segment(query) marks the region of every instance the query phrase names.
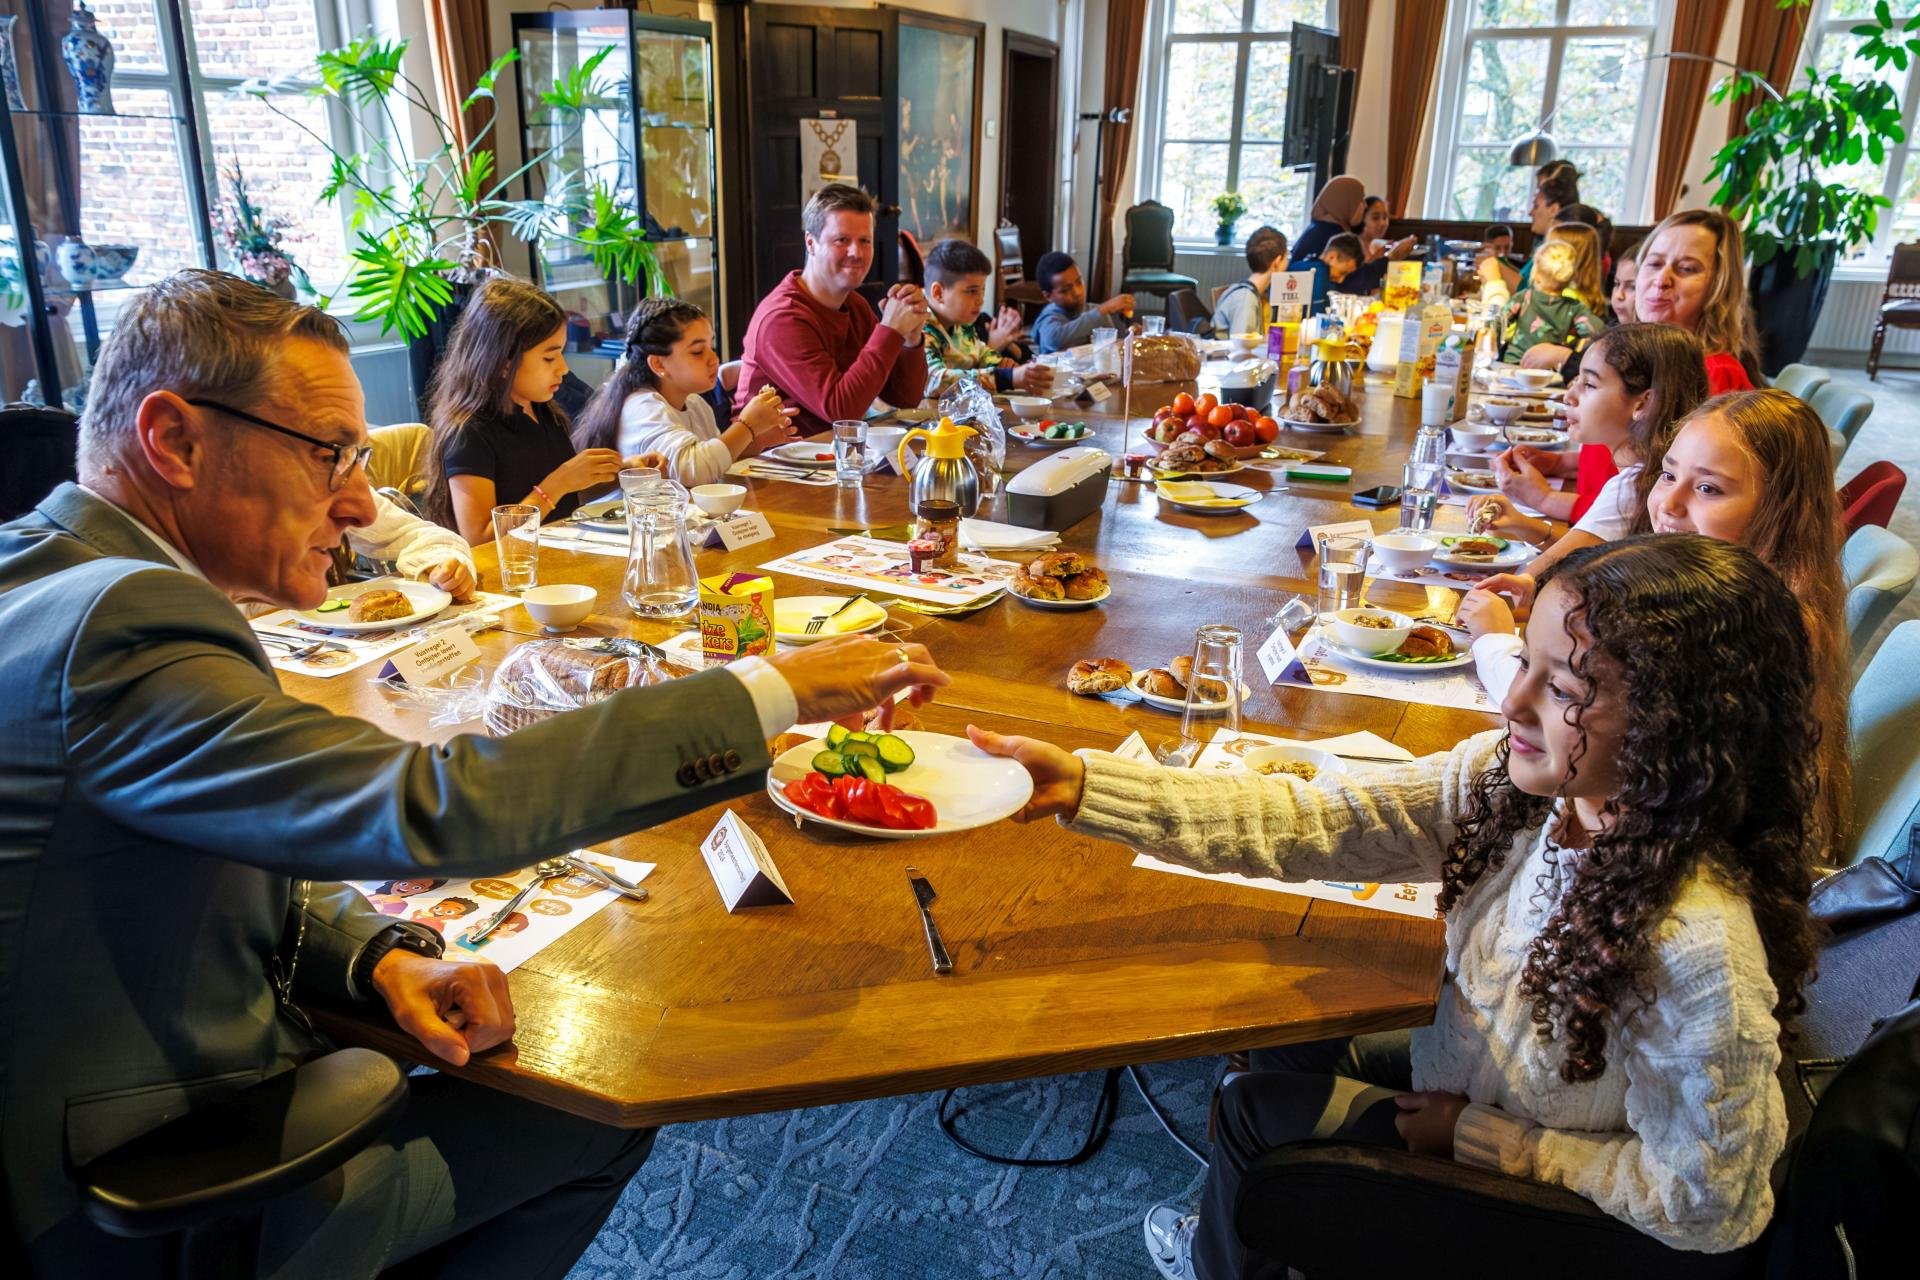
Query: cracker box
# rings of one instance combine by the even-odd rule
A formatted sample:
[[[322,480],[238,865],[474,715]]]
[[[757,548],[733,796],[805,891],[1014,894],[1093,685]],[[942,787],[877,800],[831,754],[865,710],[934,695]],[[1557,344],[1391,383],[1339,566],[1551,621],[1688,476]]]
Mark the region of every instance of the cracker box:
[[[1382,301],[1387,310],[1414,311],[1419,307],[1423,267],[1422,262],[1416,259],[1389,261],[1382,291]]]
[[[740,657],[770,654],[774,647],[774,583],[768,576],[734,572],[700,579],[698,616],[703,654],[709,664],[729,662]]]
[[[1421,395],[1423,383],[1433,375],[1436,353],[1452,325],[1451,307],[1444,303],[1434,303],[1421,310],[1408,312],[1403,324],[1399,357],[1395,372],[1394,394],[1399,397],[1417,398]]]

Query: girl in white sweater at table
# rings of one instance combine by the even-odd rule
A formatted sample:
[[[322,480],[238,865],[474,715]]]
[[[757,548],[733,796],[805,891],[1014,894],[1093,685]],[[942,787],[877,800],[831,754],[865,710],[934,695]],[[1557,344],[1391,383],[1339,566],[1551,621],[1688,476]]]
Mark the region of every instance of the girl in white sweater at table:
[[[685,487],[722,482],[734,461],[795,438],[791,418],[798,410],[784,406],[776,389],[768,388],[749,402],[736,420],[722,430],[707,396],[716,384],[720,364],[711,323],[699,307],[670,297],[642,299],[629,319],[623,361],[583,408],[572,433],[576,449],[615,448],[624,456],[655,452],[667,458],[667,475]]]
[[[1279,879],[1442,883],[1447,972],[1431,1027],[1265,1052],[1221,1093],[1216,1147],[1197,1216],[1159,1205],[1146,1218],[1147,1243],[1163,1276],[1221,1280],[1242,1274],[1232,1215],[1242,1172],[1264,1152],[1291,1141],[1340,1133],[1566,1187],[1673,1248],[1724,1253],[1756,1240],[1774,1211],[1769,1171],[1784,1148],[1787,1118],[1776,1074],[1784,1025],[1800,1009],[1816,943],[1808,908],[1819,736],[1808,638],[1800,605],[1780,578],[1744,548],[1695,534],[1642,536],[1574,552],[1543,577],[1521,672],[1501,707],[1506,725],[1409,765],[1313,778],[1201,775],[969,729],[978,746],[1022,763],[1036,787],[1022,820],[1057,815],[1067,826],[1200,869]]]

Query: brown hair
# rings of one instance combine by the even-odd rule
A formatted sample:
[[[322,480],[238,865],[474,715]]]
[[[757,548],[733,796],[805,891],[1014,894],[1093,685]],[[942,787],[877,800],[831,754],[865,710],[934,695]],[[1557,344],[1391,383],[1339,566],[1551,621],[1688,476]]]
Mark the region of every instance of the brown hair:
[[[1602,269],[1603,249],[1601,236],[1595,227],[1583,222],[1561,221],[1554,224],[1544,237],[1544,243],[1564,243],[1574,252],[1570,286],[1591,309],[1597,310],[1605,304],[1606,294]]]
[[[1596,338],[1591,349],[1620,377],[1630,396],[1651,392],[1646,408],[1629,427],[1630,441],[1643,466],[1637,480],[1635,512],[1629,533],[1648,532],[1646,505],[1660,463],[1681,421],[1709,396],[1702,345],[1689,331],[1671,324],[1635,323],[1616,326]]]
[[[1760,368],[1757,326],[1747,291],[1747,273],[1742,234],[1737,223],[1718,210],[1688,210],[1670,215],[1655,226],[1642,244],[1637,258],[1643,265],[1648,251],[1663,231],[1674,227],[1691,226],[1706,228],[1715,238],[1713,277],[1696,330],[1708,354],[1729,353],[1739,360],[1751,381],[1757,385],[1765,381]]]
[[[872,196],[859,187],[840,183],[830,183],[823,186],[807,201],[802,214],[803,229],[806,235],[817,238],[823,233],[828,215],[834,212],[849,212],[874,217],[878,207]]]
[[[428,518],[449,528],[457,528],[444,463],[446,454],[473,418],[488,414],[506,415],[512,411],[510,388],[521,358],[566,325],[566,313],[550,295],[531,283],[495,276],[474,293],[452,331],[446,349],[429,382],[430,423],[434,437],[428,454],[424,512]],[[549,406],[564,430],[567,424],[565,413],[557,404]]]
[[[1803,608],[1814,660],[1815,708],[1824,732],[1820,754],[1822,827],[1830,851],[1836,854],[1851,822],[1851,771],[1847,701],[1850,653],[1844,614],[1846,590],[1842,573],[1843,515],[1833,481],[1834,464],[1825,425],[1809,405],[1787,392],[1769,389],[1728,392],[1703,402],[1687,420],[1717,416],[1727,423],[1764,475],[1765,490],[1743,543],[1784,579]],[[1650,459],[1649,471],[1657,471],[1661,458]]]
[[[1288,242],[1286,236],[1276,228],[1263,225],[1251,234],[1246,244],[1245,257],[1251,272],[1258,273],[1270,270],[1274,264],[1287,256]]]

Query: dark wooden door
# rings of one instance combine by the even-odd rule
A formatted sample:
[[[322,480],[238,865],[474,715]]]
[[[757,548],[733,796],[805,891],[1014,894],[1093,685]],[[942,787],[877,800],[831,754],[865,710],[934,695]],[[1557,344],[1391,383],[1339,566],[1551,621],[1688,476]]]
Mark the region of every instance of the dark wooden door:
[[[755,4],[748,6],[746,51],[748,95],[746,126],[749,132],[748,219],[752,298],[763,298],[786,273],[804,264],[800,133],[804,119],[830,116],[855,121],[857,169],[861,185],[879,200],[882,214],[876,221],[874,266],[869,281],[893,282],[898,275],[898,59],[897,14],[889,11]]]
[[[1004,35],[1001,120],[1001,217],[1019,227],[1024,265],[1029,279],[1040,255],[1056,247],[1055,218],[1058,193],[1058,48],[1053,42],[1009,30]]]

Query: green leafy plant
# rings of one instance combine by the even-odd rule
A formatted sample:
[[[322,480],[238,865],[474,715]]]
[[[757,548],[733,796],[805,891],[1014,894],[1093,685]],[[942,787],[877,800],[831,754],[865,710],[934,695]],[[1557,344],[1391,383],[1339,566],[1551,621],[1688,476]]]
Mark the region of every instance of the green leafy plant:
[[[591,167],[577,162],[581,126],[588,112],[625,106],[617,91],[603,84],[598,72],[613,47],[604,47],[538,94],[553,143],[500,176],[489,124],[463,146],[426,92],[403,72],[407,40],[382,40],[368,33],[341,48],[322,52],[299,77],[245,83],[236,92],[259,98],[271,110],[313,138],[329,155],[329,175],[321,199],[346,204],[353,241],[344,293],[360,304],[355,319],[380,321],[381,331],[419,339],[454,298],[456,286],[473,284],[496,272],[497,230],[525,240],[572,246],[605,274],[636,282],[655,295],[672,293],[637,214]],[[344,153],[276,101],[290,92],[341,101],[357,109],[382,111],[388,124],[368,150]],[[395,140],[403,136],[399,115],[417,112],[430,122],[439,146],[424,156],[407,156]],[[461,110],[494,96],[499,75],[518,59],[518,50],[501,55],[477,79]],[[535,168],[547,179],[540,199],[509,199],[510,185]]]
[[[1247,212],[1246,200],[1238,192],[1225,192],[1212,198],[1209,203],[1216,216],[1217,221],[1223,226],[1230,225]]]
[[[1742,225],[1751,261],[1757,267],[1790,252],[1796,276],[1808,276],[1829,253],[1843,253],[1874,238],[1880,211],[1891,204],[1884,196],[1824,178],[1821,172],[1867,159],[1883,164],[1889,149],[1906,141],[1898,90],[1876,75],[1851,77],[1838,71],[1821,76],[1809,67],[1805,83],[1775,100],[1763,97],[1746,117],[1746,132],[1730,140],[1713,158],[1710,176],[1718,185],[1710,200]],[[1850,29],[1861,41],[1856,54],[1879,72],[1891,66],[1903,73],[1920,54],[1920,14],[1901,20],[1880,0],[1872,18]],[[1744,69],[1717,85],[1711,99],[1719,104],[1745,94],[1763,95],[1763,76]],[[1779,8],[1804,6],[1809,0],[1780,0]]]

